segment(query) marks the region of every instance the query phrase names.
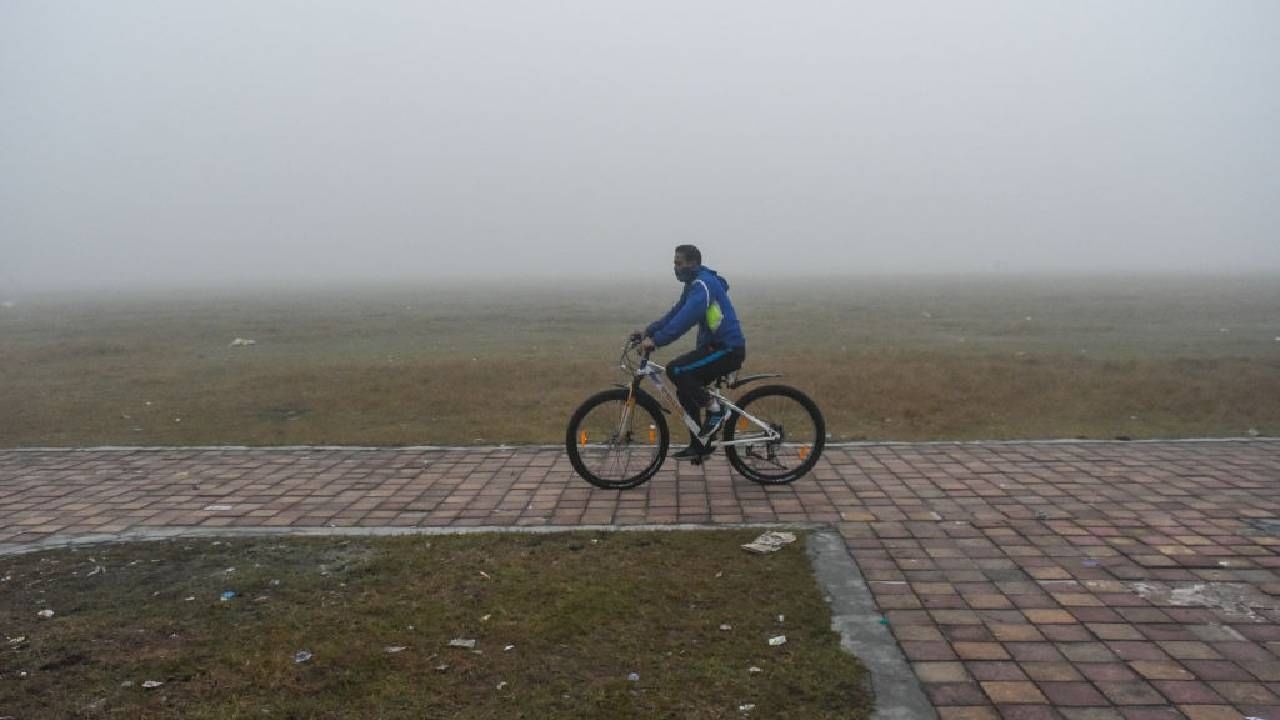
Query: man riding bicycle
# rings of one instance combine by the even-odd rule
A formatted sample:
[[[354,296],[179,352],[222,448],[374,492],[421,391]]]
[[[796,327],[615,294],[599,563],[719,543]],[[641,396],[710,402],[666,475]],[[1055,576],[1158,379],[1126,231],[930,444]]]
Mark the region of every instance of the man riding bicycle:
[[[664,316],[641,331],[633,332],[633,338],[641,338],[641,349],[647,353],[675,341],[696,324],[699,328],[695,349],[676,358],[667,366],[666,373],[676,386],[678,399],[686,412],[701,423],[698,436],[691,435],[689,445],[672,456],[678,459],[695,459],[710,454],[714,449],[712,439],[724,421],[726,412],[712,398],[705,386],[720,376],[741,368],[745,357],[745,339],[728,295],[729,283],[713,270],[702,265],[700,251],[693,244],[675,247],[674,270],[676,278],[685,285],[680,298]],[[705,420],[701,420],[703,408],[708,411]]]

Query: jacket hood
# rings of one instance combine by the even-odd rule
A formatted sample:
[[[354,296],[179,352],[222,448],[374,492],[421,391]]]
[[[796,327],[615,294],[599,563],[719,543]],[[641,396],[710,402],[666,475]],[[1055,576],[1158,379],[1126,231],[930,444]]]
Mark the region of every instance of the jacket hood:
[[[696,278],[706,281],[714,279],[720,283],[726,292],[729,288],[729,284],[727,280],[712,269],[706,266],[701,266]]]

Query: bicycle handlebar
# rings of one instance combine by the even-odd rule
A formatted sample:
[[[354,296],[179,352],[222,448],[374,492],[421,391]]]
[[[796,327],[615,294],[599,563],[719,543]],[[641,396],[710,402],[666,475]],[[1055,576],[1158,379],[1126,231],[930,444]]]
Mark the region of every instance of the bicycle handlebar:
[[[640,340],[633,337],[629,336],[622,349],[620,360],[620,367],[629,372],[634,372],[628,360],[628,354],[642,343]],[[639,353],[639,369],[643,369],[648,363],[651,352],[646,350]]]

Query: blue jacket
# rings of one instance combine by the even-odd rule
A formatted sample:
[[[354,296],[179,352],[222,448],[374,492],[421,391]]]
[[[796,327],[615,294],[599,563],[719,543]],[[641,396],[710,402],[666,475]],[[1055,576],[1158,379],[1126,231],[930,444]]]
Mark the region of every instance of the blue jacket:
[[[664,316],[647,327],[645,334],[652,337],[657,346],[665,346],[676,340],[696,324],[699,328],[696,348],[701,349],[713,344],[718,348],[727,349],[745,348],[745,338],[742,332],[733,306],[728,297],[729,283],[712,269],[702,266],[693,280],[686,283],[679,300]]]

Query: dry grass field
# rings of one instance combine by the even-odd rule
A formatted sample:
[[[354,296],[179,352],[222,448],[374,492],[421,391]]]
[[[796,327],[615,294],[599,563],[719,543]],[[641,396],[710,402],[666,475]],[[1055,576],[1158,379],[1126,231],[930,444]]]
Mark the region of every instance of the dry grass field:
[[[624,335],[664,312],[680,288],[655,270],[652,282],[606,285],[573,281],[480,286],[457,282],[394,286],[59,295],[15,298],[12,306],[0,307],[0,444],[7,447],[109,444],[471,444],[560,442],[568,415],[587,394],[624,379],[614,364]],[[1229,436],[1277,433],[1280,419],[1280,277],[817,278],[804,281],[733,277],[733,295],[749,341],[747,371],[778,371],[819,400],[835,440]],[[693,343],[690,335],[657,357],[662,362]],[[230,347],[237,336],[257,341],[252,347]]]

